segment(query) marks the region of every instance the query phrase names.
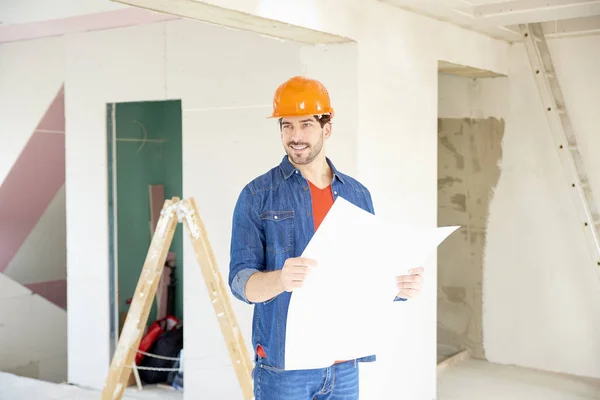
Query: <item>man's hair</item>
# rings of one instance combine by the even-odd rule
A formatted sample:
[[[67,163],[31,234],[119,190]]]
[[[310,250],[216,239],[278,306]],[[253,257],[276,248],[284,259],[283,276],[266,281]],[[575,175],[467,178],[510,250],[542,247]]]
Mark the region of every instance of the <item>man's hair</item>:
[[[320,124],[321,128],[323,128],[325,124],[330,123],[331,121],[331,115],[327,114],[323,114],[321,115],[314,115],[314,117]],[[279,120],[280,130],[282,127],[282,122],[283,118],[279,118]]]

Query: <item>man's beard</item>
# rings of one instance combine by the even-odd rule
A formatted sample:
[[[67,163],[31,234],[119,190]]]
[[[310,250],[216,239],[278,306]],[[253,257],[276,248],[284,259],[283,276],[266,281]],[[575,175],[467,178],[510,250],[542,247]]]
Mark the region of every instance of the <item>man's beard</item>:
[[[301,165],[306,165],[311,163],[318,156],[322,149],[323,143],[323,136],[322,138],[313,146],[308,143],[304,142],[294,142],[292,141],[287,144],[286,151],[291,160],[296,164]],[[291,145],[297,146],[301,146],[305,145],[308,147],[304,150],[303,154],[297,155]]]

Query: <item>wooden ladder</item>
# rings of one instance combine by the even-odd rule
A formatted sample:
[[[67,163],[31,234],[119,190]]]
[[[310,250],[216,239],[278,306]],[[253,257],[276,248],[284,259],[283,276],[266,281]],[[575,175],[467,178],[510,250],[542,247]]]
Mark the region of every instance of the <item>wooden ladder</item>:
[[[207,286],[211,302],[218,319],[225,342],[245,400],[253,399],[252,364],[227,292],[203,223],[193,198],[182,200],[174,197],[165,201],[143,267],[110,367],[102,394],[102,400],[120,400],[128,383],[133,363],[140,343],[166,259],[178,222],[184,222],[189,233],[197,259]]]

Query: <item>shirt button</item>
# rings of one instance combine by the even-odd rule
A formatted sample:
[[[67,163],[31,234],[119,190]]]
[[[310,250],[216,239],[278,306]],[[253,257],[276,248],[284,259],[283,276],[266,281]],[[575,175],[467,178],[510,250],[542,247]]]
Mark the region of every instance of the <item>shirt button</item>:
[[[307,188],[309,187],[305,186],[303,187],[304,191],[307,191],[309,189]]]
[[[307,216],[309,216],[310,218],[311,214],[310,212],[309,212],[307,212]]]
[[[277,220],[278,218],[278,216],[274,216],[274,219]]]
[[[337,195],[337,191],[334,191],[334,195]]]
[[[297,170],[295,172],[297,175],[299,171]]]

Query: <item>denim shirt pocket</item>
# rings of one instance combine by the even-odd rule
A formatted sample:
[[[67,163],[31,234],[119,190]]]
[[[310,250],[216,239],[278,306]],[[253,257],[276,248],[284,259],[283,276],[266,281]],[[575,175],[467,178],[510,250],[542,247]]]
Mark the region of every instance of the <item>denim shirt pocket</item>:
[[[293,247],[294,229],[294,211],[281,211],[269,210],[263,212],[260,216],[263,226],[265,236],[266,248],[267,252],[276,255],[280,255],[291,251]]]

